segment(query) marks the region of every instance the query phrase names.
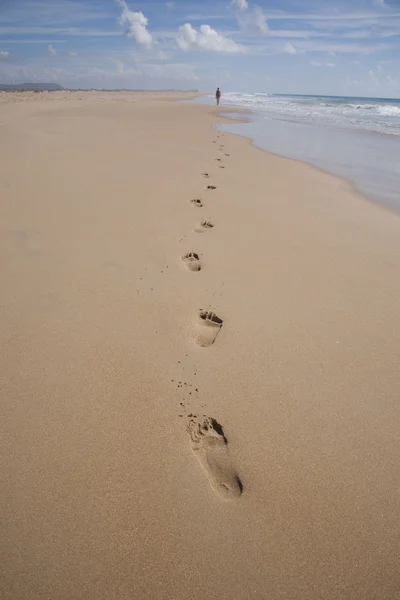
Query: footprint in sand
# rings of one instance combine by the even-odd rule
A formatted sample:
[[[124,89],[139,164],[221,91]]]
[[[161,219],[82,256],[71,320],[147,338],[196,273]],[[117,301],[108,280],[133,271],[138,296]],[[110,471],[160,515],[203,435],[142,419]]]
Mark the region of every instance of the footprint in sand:
[[[219,333],[223,323],[223,320],[214,313],[210,311],[206,311],[200,310],[198,318],[198,322],[195,340],[198,345],[202,347],[207,347],[212,345],[215,341]]]
[[[215,161],[219,161],[219,162],[223,159],[217,158],[216,158]]]
[[[198,207],[203,207],[203,204],[201,200],[199,199],[192,199],[189,201],[193,206]]]
[[[215,492],[224,500],[232,500],[240,497],[243,490],[243,486],[233,466],[229,453],[228,442],[224,434],[222,426],[213,418],[206,417],[202,423],[195,420],[191,420],[188,425],[188,430],[191,440],[191,446],[207,476]]]
[[[216,186],[212,185],[208,185],[206,189],[209,190],[215,190],[216,188]]]
[[[205,178],[209,178],[210,177],[208,173],[202,173],[203,177]]]
[[[187,266],[190,271],[200,271],[201,269],[201,265],[200,261],[199,256],[196,252],[192,252],[185,254],[182,258],[183,262],[185,262]]]
[[[227,153],[224,155],[228,157],[231,155]]]
[[[203,233],[206,230],[214,227],[214,226],[211,221],[203,220],[200,223],[200,227],[197,228],[196,227],[195,232],[199,233]]]

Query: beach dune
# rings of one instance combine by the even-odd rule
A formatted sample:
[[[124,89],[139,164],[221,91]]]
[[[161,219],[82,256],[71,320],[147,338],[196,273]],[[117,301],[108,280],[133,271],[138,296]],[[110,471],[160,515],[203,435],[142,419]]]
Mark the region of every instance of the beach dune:
[[[399,547],[400,365],[400,216],[362,198],[346,182],[303,164],[259,151],[248,140],[216,130],[215,124],[228,121],[213,107],[176,101],[193,97],[179,93],[64,92],[0,94],[0,247],[2,281],[0,295],[1,493],[1,597],[11,600],[212,600],[393,600],[400,596]]]

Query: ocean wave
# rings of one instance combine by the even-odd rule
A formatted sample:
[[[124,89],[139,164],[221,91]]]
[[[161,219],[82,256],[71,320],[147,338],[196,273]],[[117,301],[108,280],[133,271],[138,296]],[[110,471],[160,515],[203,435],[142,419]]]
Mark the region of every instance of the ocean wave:
[[[336,127],[380,132],[395,135],[400,135],[400,100],[386,101],[382,99],[368,99],[344,97],[292,96],[276,95],[264,93],[243,94],[237,93],[227,93],[224,97],[225,103],[253,109],[258,112],[267,113],[272,116],[276,115],[280,118],[288,118],[307,123],[318,124]]]
[[[351,104],[344,104],[341,106],[348,108],[352,108],[358,110],[362,110],[360,109],[366,110],[370,110],[376,108],[376,105],[360,104],[353,104],[349,103]]]
[[[383,105],[385,106],[380,106],[378,109],[379,114],[383,115],[384,116],[400,116],[400,107],[391,105]]]

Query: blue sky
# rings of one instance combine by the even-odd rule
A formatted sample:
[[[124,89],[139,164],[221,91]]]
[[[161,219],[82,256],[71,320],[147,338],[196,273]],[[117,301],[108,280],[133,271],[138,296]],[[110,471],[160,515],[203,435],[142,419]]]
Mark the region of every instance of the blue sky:
[[[328,94],[400,97],[400,0],[215,0],[136,1],[129,0],[0,0],[0,83],[12,83],[41,81],[56,82],[68,87],[214,89],[218,84],[223,91]]]

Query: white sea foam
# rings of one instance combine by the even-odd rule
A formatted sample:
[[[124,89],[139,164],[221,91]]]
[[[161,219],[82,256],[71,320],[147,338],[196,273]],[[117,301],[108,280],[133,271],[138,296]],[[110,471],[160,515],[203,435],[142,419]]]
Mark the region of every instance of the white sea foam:
[[[240,106],[283,119],[342,128],[372,131],[400,136],[400,100],[363,98],[308,96],[288,96],[259,93],[226,93],[223,98],[224,104]]]
[[[380,106],[378,110],[381,115],[388,116],[399,116],[400,118],[400,107],[394,106]]]

